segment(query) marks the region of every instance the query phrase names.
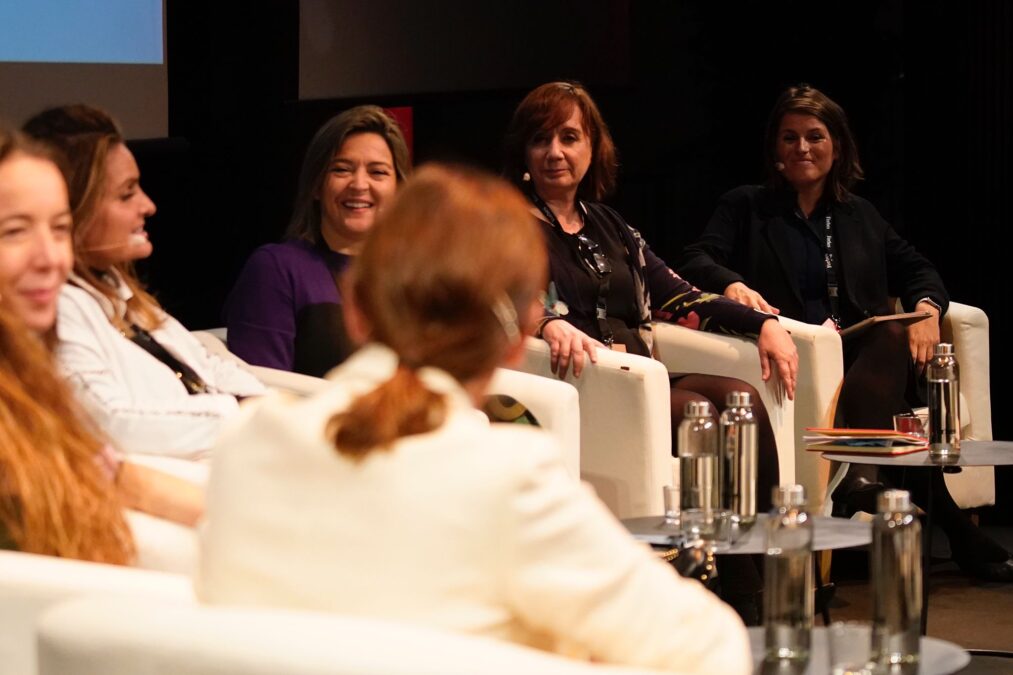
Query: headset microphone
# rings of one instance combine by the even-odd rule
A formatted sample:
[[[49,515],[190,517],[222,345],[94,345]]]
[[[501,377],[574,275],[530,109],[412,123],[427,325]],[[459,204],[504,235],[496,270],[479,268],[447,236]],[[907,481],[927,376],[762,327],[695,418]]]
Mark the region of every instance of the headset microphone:
[[[144,234],[130,234],[126,241],[114,244],[101,246],[84,248],[83,252],[93,252],[118,249],[133,246],[141,245],[148,241],[148,239]]]

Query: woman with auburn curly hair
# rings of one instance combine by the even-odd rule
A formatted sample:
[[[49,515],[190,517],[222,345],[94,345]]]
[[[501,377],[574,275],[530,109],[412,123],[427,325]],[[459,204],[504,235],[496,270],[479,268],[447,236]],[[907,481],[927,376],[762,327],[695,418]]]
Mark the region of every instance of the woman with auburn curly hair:
[[[135,557],[134,543],[122,510],[129,507],[192,525],[202,510],[200,491],[192,485],[141,467],[119,462],[84,419],[67,387],[54,372],[46,344],[52,342],[59,292],[72,265],[71,218],[64,181],[49,152],[15,134],[0,130],[0,548],[100,562],[127,564]]]
[[[510,424],[491,425],[476,410],[497,366],[522,358],[524,341],[540,319],[547,260],[540,233],[522,196],[504,181],[483,173],[430,166],[409,179],[377,222],[352,266],[345,306],[350,333],[370,342],[327,376],[331,386],[310,399],[270,397],[253,404],[240,425],[225,434],[215,449],[197,592],[212,603],[270,606],[328,611],[423,624],[551,649],[577,650],[599,660],[692,673],[748,673],[751,667],[745,631],[735,615],[697,582],[683,579],[629,536],[596,497],[566,473],[555,441],[537,429]]]
[[[153,250],[144,221],[155,212],[155,206],[141,188],[138,167],[115,122],[105,112],[80,104],[45,110],[26,122],[24,131],[52,146],[58,153],[67,183],[74,220],[73,240],[75,263],[70,279],[61,292],[56,358],[76,393],[99,427],[126,452],[197,458],[213,444],[224,420],[238,412],[238,398],[264,393],[264,386],[251,374],[231,360],[212,355],[142,287],[132,268],[133,262],[150,256]]]

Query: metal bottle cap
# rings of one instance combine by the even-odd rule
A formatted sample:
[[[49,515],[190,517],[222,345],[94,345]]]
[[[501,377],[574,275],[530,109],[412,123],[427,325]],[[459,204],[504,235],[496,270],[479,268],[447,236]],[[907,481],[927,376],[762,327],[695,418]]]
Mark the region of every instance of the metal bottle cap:
[[[729,407],[752,407],[751,396],[748,392],[734,391],[728,393],[726,399],[726,405]]]
[[[954,355],[953,345],[950,343],[940,343],[935,346],[934,355],[939,356],[950,356]]]
[[[877,502],[877,508],[879,513],[887,513],[906,512],[912,510],[912,506],[909,492],[904,490],[886,490],[879,494]]]
[[[772,499],[774,507],[805,507],[807,503],[804,485],[795,485],[778,486],[773,489]]]
[[[712,413],[710,403],[706,401],[690,401],[685,404],[684,413],[686,417],[712,417]]]

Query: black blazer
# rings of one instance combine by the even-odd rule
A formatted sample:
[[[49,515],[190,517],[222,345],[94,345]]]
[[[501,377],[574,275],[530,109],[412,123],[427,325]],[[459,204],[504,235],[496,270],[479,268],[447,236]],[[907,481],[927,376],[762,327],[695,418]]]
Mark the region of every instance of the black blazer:
[[[722,294],[729,284],[740,281],[759,293],[785,316],[803,320],[803,305],[787,243],[787,230],[796,208],[796,193],[757,186],[741,186],[724,195],[701,237],[686,249],[678,266],[682,277],[704,290]],[[934,265],[897,234],[868,201],[851,194],[845,201],[832,206],[838,282],[840,286],[842,322],[849,325],[869,316],[893,313],[890,297],[899,297],[906,310],[912,310],[920,299],[929,298],[938,304],[944,314],[950,298]]]

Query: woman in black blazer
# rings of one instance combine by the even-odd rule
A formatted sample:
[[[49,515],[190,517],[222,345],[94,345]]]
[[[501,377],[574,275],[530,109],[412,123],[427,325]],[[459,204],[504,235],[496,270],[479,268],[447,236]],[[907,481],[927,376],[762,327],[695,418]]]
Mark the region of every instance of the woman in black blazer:
[[[845,328],[870,316],[893,313],[891,297],[898,297],[906,310],[928,311],[931,317],[905,327],[895,322],[882,323],[844,342],[845,377],[838,403],[836,426],[856,428],[891,428],[893,414],[910,411],[911,401],[918,399],[918,380],[940,338],[939,319],[948,306],[948,294],[934,266],[896,233],[870,203],[848,191],[863,174],[844,110],[817,89],[802,85],[785,90],[777,102],[768,121],[765,146],[769,180],[765,186],[742,186],[724,195],[702,236],[686,250],[678,268],[686,279],[704,290],[719,293],[760,310],[781,314],[805,322]],[[939,474],[935,471],[938,521],[950,537],[955,560],[968,572],[987,579],[1013,581],[1013,565],[1007,552],[976,529],[951,499]],[[873,468],[853,465],[845,482],[832,496],[846,511],[875,511],[875,497],[885,482],[900,482],[896,472],[883,470],[878,478]],[[916,476],[908,476],[904,484],[919,498],[928,484],[918,485]]]

